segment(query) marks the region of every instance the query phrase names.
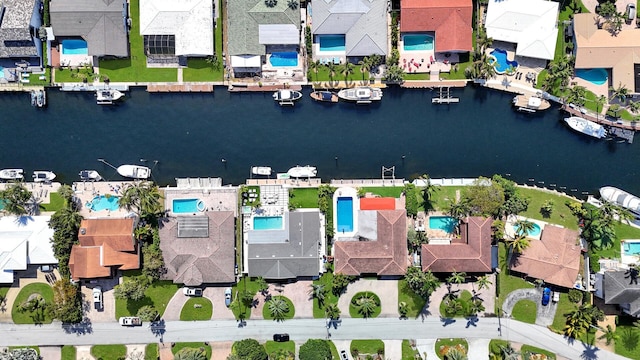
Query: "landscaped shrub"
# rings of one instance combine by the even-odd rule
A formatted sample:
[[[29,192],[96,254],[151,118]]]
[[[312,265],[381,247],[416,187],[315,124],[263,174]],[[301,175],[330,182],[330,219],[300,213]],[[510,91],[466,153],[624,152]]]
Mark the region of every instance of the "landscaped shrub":
[[[589,256],[589,264],[590,270],[592,273],[596,273],[600,271],[600,266],[599,262],[600,256],[590,251]]]
[[[570,291],[569,289],[568,297],[571,302],[575,303],[579,303],[582,299],[582,292],[576,289],[571,289]]]

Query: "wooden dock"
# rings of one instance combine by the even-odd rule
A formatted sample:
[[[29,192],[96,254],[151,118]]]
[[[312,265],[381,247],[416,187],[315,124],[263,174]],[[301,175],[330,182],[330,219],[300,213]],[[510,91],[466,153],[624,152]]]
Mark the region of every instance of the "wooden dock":
[[[182,84],[172,83],[170,84],[151,84],[147,85],[147,92],[153,93],[164,92],[213,92],[214,88],[212,84],[186,83]]]
[[[594,114],[580,107],[574,106],[569,106],[568,104],[564,104],[561,109],[573,116],[577,116],[605,126],[607,129],[607,133],[631,143],[633,142],[634,133],[639,129],[636,126],[635,122],[631,122],[622,120],[614,120],[606,116],[594,116]]]
[[[450,91],[450,87],[439,87],[438,92],[438,97],[436,97],[432,98],[432,104],[444,104],[459,103],[460,99],[456,97],[451,97]]]
[[[288,89],[292,90],[301,91],[303,86],[299,85],[286,85],[282,84],[272,85],[261,85],[250,83],[234,83],[228,86],[228,92],[274,92],[281,89]]]

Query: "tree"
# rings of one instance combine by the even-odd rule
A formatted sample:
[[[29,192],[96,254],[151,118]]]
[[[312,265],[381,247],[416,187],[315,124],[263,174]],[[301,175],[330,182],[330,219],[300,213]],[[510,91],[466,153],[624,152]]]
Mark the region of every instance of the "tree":
[[[153,280],[159,280],[166,272],[162,251],[159,245],[159,237],[158,230],[154,229],[154,240],[151,244],[145,245],[142,248],[143,259],[142,274]]]
[[[621,102],[625,102],[627,97],[629,96],[629,90],[620,82],[617,88],[615,88],[612,86],[608,89],[611,93],[610,99],[617,99]]]
[[[419,206],[415,189],[415,185],[411,183],[404,184],[403,193],[405,197],[405,205],[408,217],[416,218]]]
[[[585,104],[586,100],[587,89],[583,86],[573,86],[568,89],[567,101],[570,103],[573,103],[578,105],[581,106]]]
[[[143,299],[145,296],[145,292],[149,285],[148,279],[144,276],[138,276],[132,277],[125,278],[122,284],[116,285],[114,288],[114,296],[119,299],[131,300],[136,301]]]
[[[501,220],[494,220],[492,224],[492,236],[494,240],[494,241],[498,241],[504,239],[505,235],[504,231],[505,229],[505,225],[503,221]]]
[[[414,252],[419,248],[422,244],[427,243],[428,240],[424,232],[419,231],[415,231],[414,227],[410,227],[407,232],[407,240],[409,245],[410,245]]]
[[[15,182],[8,185],[4,190],[0,190],[0,202],[2,202],[4,206],[4,211],[12,215],[21,216],[26,215],[31,213],[28,205],[33,194],[25,188],[20,182]]]
[[[434,193],[440,190],[439,186],[435,185],[431,183],[429,175],[425,174],[420,176],[420,179],[424,181],[425,185],[422,187],[421,192],[423,207],[426,213],[435,210],[435,208],[432,202],[432,197]]]
[[[330,62],[325,65],[328,67],[329,77],[332,82],[336,73],[336,67],[334,63],[332,62]]]
[[[400,315],[401,318],[406,318],[407,315],[409,310],[408,305],[406,302],[402,301],[403,302],[399,302],[398,311]]]
[[[629,100],[627,104],[627,108],[630,112],[635,113],[637,113],[640,109],[640,101],[635,101]]]
[[[520,355],[520,352],[519,352],[512,347],[511,343],[507,343],[507,345],[499,345],[500,353],[502,357],[503,360],[518,360]]]
[[[268,360],[268,355],[265,349],[257,340],[253,339],[246,339],[235,342],[232,347],[232,354],[238,356],[238,358],[245,360]]]
[[[365,73],[369,73],[371,69],[372,65],[371,59],[369,57],[365,57],[360,61],[358,63],[360,66],[360,71],[362,74],[363,82],[365,79]]]
[[[439,287],[440,283],[437,277],[430,271],[424,272],[418,267],[411,266],[407,270],[405,275],[405,279],[409,287],[418,295],[427,300],[431,294]]]
[[[319,339],[310,339],[300,346],[299,353],[299,360],[324,360],[332,358],[331,349],[328,341]]]
[[[603,17],[608,18],[612,16],[617,13],[616,4],[615,6],[615,1],[609,2],[611,1],[606,1],[601,3],[599,9],[600,9],[598,14]]]
[[[514,229],[517,236],[528,236],[528,234],[532,232],[535,228],[535,224],[532,222],[528,220],[524,219],[518,219],[514,224],[515,229]]]
[[[606,340],[606,344],[607,346],[611,344],[612,342],[615,343],[620,337],[612,327],[609,323],[606,328],[607,329],[601,329],[603,333],[604,334],[597,338],[600,340]]]
[[[454,271],[447,279],[447,283],[452,284],[454,283],[459,285],[463,283],[464,282],[466,277],[466,273],[464,272],[458,272]]]
[[[397,64],[393,64],[388,66],[387,67],[385,74],[385,78],[387,82],[392,83],[402,83],[404,80],[405,71],[399,66]]]
[[[341,68],[341,73],[344,77],[345,82],[349,82],[348,81],[349,76],[353,74],[355,70],[355,66],[351,63],[347,61]]]
[[[52,303],[48,305],[47,311],[50,316],[65,323],[77,323],[81,322],[83,317],[81,300],[79,290],[75,285],[71,284],[67,277],[57,281],[56,282],[53,287],[53,299]]]
[[[490,288],[489,287],[492,283],[489,279],[487,275],[484,275],[480,277],[477,277],[476,282],[477,285],[479,290],[486,289]]]
[[[500,208],[504,202],[504,193],[502,187],[498,184],[486,178],[480,177],[478,180],[474,181],[473,185],[466,187],[463,191],[463,197],[469,206],[470,212],[473,215],[486,216],[493,216],[498,214]]]
[[[149,322],[154,321],[157,317],[159,313],[158,312],[152,305],[145,305],[138,309],[137,316],[141,318],[141,320]]]
[[[322,307],[327,291],[327,290],[324,284],[311,284],[310,287],[311,288],[308,293],[310,297],[317,299],[319,306]]]
[[[325,316],[330,319],[335,320],[339,319],[341,313],[339,307],[334,303],[330,303],[332,304],[328,304],[325,308]]]
[[[280,296],[276,296],[271,298],[267,303],[269,312],[273,319],[277,321],[284,321],[287,314],[290,310],[288,303]]]
[[[540,212],[545,218],[549,218],[553,212],[554,204],[553,200],[546,200],[541,207]]]
[[[352,303],[356,307],[358,311],[364,318],[368,318],[373,315],[380,305],[378,298],[373,293],[365,292],[358,297],[354,299]]]
[[[269,287],[269,285],[266,280],[262,277],[258,277],[256,280],[256,282],[258,286],[258,290],[263,293],[265,293],[268,291]]]
[[[315,73],[316,77],[316,82],[317,80],[317,75],[321,65],[320,60],[315,60],[317,61],[311,61],[309,65],[309,69]]]
[[[451,347],[445,355],[444,358],[447,360],[467,360],[468,356],[461,350],[457,348],[453,347]]]
[[[606,105],[607,101],[607,97],[603,95],[601,95],[595,100],[596,102],[596,110],[597,118],[599,118],[600,113],[605,103]]]
[[[136,211],[141,217],[145,217],[157,214],[161,212],[163,208],[160,202],[161,196],[157,186],[152,181],[141,181],[124,186],[123,194],[119,200],[119,205],[129,211]]]
[[[529,239],[524,236],[517,236],[515,237],[510,237],[506,240],[506,244],[510,250],[511,253],[520,254],[522,254],[530,245]]]
[[[332,293],[337,296],[339,296],[345,291],[347,287],[351,282],[355,280],[355,277],[351,276],[348,276],[341,273],[336,273],[333,278],[332,281]]]
[[[460,201],[449,200],[449,203],[446,205],[445,210],[450,216],[459,221],[468,215],[469,215],[470,211],[469,205],[465,198]]]

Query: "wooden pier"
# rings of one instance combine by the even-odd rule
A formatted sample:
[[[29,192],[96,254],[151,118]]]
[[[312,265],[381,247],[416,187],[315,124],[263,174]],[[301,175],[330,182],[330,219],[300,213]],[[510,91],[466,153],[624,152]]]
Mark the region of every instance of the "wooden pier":
[[[451,97],[450,91],[450,87],[439,87],[438,90],[438,97],[436,97],[432,98],[432,104],[442,104],[459,103],[460,99],[456,97]]]

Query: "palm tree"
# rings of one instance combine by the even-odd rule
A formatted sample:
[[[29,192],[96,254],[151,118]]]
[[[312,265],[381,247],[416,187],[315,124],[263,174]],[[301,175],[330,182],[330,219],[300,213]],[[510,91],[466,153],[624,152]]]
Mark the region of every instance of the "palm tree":
[[[452,283],[459,285],[463,283],[467,275],[466,276],[466,272],[457,272],[454,270],[450,277],[447,278],[447,282],[451,284]]]
[[[74,194],[74,192],[70,185],[64,184],[57,191],[60,196],[64,199],[67,204],[71,204]]]
[[[638,101],[632,101],[630,100],[627,105],[627,109],[631,112],[633,113],[637,113],[640,109],[640,102]]]
[[[325,307],[325,316],[333,320],[336,320],[340,318],[340,310],[337,304],[333,303],[329,304]]]
[[[470,211],[469,206],[467,202],[463,200],[459,201],[450,200],[448,205],[446,205],[445,210],[449,215],[459,221],[468,215]]]
[[[603,95],[601,95],[595,100],[596,102],[596,110],[597,118],[599,118],[600,113],[604,105],[607,101],[607,97]]]
[[[510,236],[506,241],[506,243],[509,249],[510,249],[510,253],[521,254],[527,249],[530,245],[529,239],[523,236],[518,236],[511,238]]]
[[[499,345],[500,353],[502,357],[503,360],[518,360],[520,355],[520,352],[519,352],[512,347],[511,343],[507,343],[507,345]]]
[[[468,356],[462,351],[456,348],[452,347],[448,351],[443,357],[447,360],[467,360]]]
[[[396,83],[402,83],[404,80],[405,71],[399,66],[397,64],[393,64],[388,66],[387,67],[385,73],[385,78],[387,82]]]
[[[315,60],[317,61],[311,61],[309,65],[309,69],[315,73],[316,80],[317,82],[317,75],[321,65],[320,60]]]
[[[325,65],[328,67],[329,76],[331,81],[333,81],[334,77],[336,73],[336,67],[334,63],[332,62],[330,62]]]
[[[408,305],[406,302],[403,301],[399,303],[398,311],[400,315],[401,318],[405,318],[409,310]]]
[[[0,191],[0,200],[4,205],[4,211],[10,214],[18,216],[26,215],[30,213],[28,204],[32,197],[32,193],[25,188],[22,184],[18,182],[10,183],[5,190]]]
[[[581,106],[585,104],[585,98],[587,90],[584,86],[575,86],[568,88],[569,92],[567,96],[567,100],[569,103],[573,103],[578,105]]]
[[[476,284],[478,285],[478,289],[480,290],[484,289],[488,289],[489,287],[492,283],[489,279],[487,275],[483,275],[485,276],[478,277],[476,280]]]
[[[274,320],[279,321],[283,321],[290,309],[288,304],[283,298],[279,297],[274,297],[268,301],[268,309],[270,313]]]
[[[616,88],[615,89],[612,85],[609,89],[611,93],[610,99],[616,99],[616,98],[621,102],[625,102],[626,99],[629,95],[629,90],[620,82],[618,87]]]
[[[517,236],[526,236],[535,229],[535,224],[532,222],[528,220],[524,219],[518,219],[514,224],[515,229],[514,229]]]
[[[372,316],[375,312],[379,305],[378,301],[376,299],[372,293],[365,293],[357,299],[355,304],[358,309],[358,311],[364,318],[368,318]]]
[[[310,297],[317,299],[319,305],[321,308],[324,301],[327,290],[324,284],[311,284],[310,287],[311,288],[308,293]]]
[[[258,290],[262,293],[264,294],[265,293],[268,291],[269,285],[266,280],[262,277],[261,276],[256,279],[256,282],[258,286]]]
[[[349,79],[348,78],[349,76],[353,74],[355,70],[355,66],[351,63],[347,61],[342,67],[341,72],[341,73],[344,77],[345,83],[347,83]]]
[[[140,215],[143,217],[150,215],[157,214],[162,211],[162,205],[160,202],[161,196],[157,186],[153,182],[147,181],[143,181],[138,183],[134,183],[126,186],[123,191],[123,195],[119,200],[119,205],[129,211],[135,210]]]
[[[606,328],[606,331],[605,329],[601,329],[603,333],[604,334],[597,338],[600,340],[606,340],[606,345],[610,345],[613,341],[614,344],[620,337],[615,331],[609,323]]]
[[[368,57],[364,57],[363,60],[359,61],[358,63],[360,66],[360,71],[362,74],[363,82],[365,79],[365,73],[369,73],[371,69],[372,65],[371,59]]]
[[[425,186],[423,186],[421,190],[421,194],[423,201],[423,205],[425,212],[429,213],[435,209],[431,200],[434,193],[440,190],[439,186],[435,185],[431,183],[430,178],[428,174],[423,174],[418,178],[425,182]]]
[[[468,311],[468,315],[472,316],[477,314],[486,310],[481,300],[475,300],[470,303]]]

